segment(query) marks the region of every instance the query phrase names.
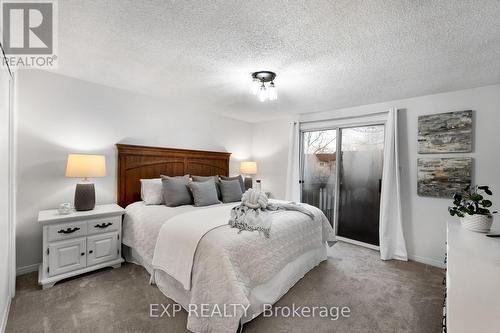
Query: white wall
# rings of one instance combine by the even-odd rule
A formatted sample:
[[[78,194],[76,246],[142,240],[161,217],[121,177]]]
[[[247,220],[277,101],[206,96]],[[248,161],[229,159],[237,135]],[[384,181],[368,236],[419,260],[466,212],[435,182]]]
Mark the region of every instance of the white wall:
[[[9,213],[11,201],[10,194],[10,122],[10,87],[10,76],[5,67],[0,67],[0,332],[3,332],[5,328],[11,296],[10,281],[12,270],[10,257],[12,253],[10,247],[10,226],[11,226]]]
[[[490,185],[495,193],[493,198],[496,208],[500,208],[500,149],[498,145],[500,141],[500,85],[485,87],[413,98],[312,114],[302,115],[300,121],[306,121],[356,116],[384,111],[391,107],[404,109],[400,114],[400,158],[402,182],[402,204],[404,216],[404,230],[409,254],[412,259],[435,265],[442,265],[446,235],[445,221],[449,218],[447,211],[450,200],[444,199],[420,197],[416,194],[416,184],[417,142],[417,119],[419,115],[471,109],[475,111],[474,116],[474,150],[472,154],[449,154],[432,156],[470,156],[474,158],[473,183]],[[273,178],[262,186],[279,196],[283,196],[286,182],[286,152],[289,144],[283,139],[288,137],[287,120],[283,120],[254,125],[254,143],[253,152],[259,165],[259,176],[264,180]],[[274,155],[275,145],[280,153]],[[500,223],[499,216],[496,223]],[[260,168],[261,163],[264,167]]]
[[[255,124],[253,130],[252,158],[258,162],[258,173],[254,178],[262,180],[262,189],[271,192],[273,197],[284,199],[286,188],[286,178],[288,158],[289,134],[289,124],[291,120],[285,120],[277,120]]]
[[[222,151],[231,152],[231,174],[238,174],[240,160],[249,158],[251,154],[251,124],[200,111],[194,112],[155,98],[95,84],[47,72],[22,70],[18,74],[18,155],[17,242],[18,270],[25,271],[34,268],[34,264],[41,262],[42,240],[41,228],[37,223],[37,211],[43,209],[56,208],[59,203],[73,201],[74,190],[77,180],[64,178],[67,153],[73,152],[96,153],[106,154],[108,177],[94,180],[96,187],[96,199],[98,203],[116,202],[116,184],[115,143],[124,143],[166,147]]]

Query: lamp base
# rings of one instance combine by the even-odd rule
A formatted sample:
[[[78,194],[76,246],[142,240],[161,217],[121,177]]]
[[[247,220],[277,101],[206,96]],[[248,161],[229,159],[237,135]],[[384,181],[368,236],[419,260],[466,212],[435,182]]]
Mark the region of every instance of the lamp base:
[[[253,187],[252,186],[253,181],[251,177],[245,177],[244,181],[245,189],[247,190]]]
[[[84,211],[93,210],[95,206],[95,188],[93,183],[80,183],[76,185],[74,201],[75,210],[80,211]]]

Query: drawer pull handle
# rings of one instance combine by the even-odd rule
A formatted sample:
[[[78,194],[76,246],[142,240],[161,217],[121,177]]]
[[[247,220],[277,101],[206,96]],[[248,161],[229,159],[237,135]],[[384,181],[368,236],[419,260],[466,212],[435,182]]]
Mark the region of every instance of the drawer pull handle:
[[[114,223],[101,223],[103,224],[98,224],[93,227],[97,228],[107,228],[107,227],[112,225]]]
[[[80,230],[80,228],[76,227],[72,228],[67,228],[66,230],[62,229],[58,231],[58,233],[67,234],[73,233],[74,232]]]
[[[91,250],[90,249],[89,254],[92,254],[93,252],[93,250]]]
[[[86,254],[83,252],[82,251],[81,256],[84,256]]]

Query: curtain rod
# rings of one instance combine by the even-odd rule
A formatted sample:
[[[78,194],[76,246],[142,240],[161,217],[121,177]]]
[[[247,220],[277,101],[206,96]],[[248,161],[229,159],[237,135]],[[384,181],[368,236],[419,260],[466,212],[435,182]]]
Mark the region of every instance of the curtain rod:
[[[299,121],[301,120],[297,121],[302,124],[313,123],[328,121],[337,120],[351,119],[362,118],[370,116],[374,116],[388,113],[390,111],[381,111],[383,112],[378,112],[361,115],[353,116],[347,116],[335,118],[328,118],[316,120],[304,121]]]

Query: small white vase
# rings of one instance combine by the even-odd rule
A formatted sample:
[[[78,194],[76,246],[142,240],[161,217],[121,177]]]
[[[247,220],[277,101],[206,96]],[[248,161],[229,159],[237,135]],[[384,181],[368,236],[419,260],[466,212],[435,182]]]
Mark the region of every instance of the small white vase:
[[[477,215],[466,215],[465,217],[461,218],[461,223],[466,229],[477,232],[481,232],[486,233],[490,231],[493,221],[493,216],[481,215],[475,214]]]

